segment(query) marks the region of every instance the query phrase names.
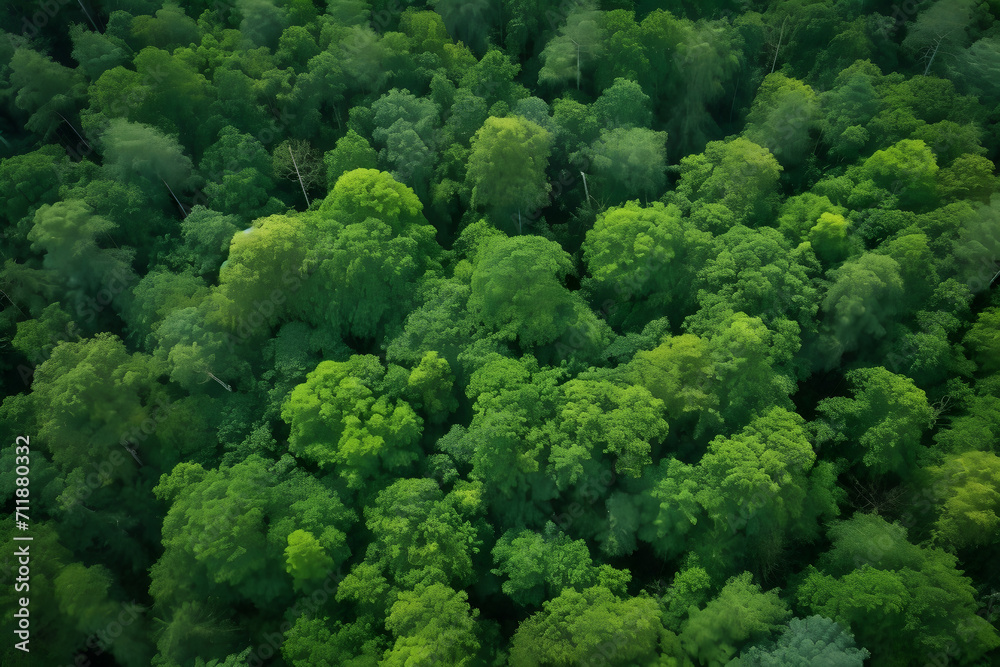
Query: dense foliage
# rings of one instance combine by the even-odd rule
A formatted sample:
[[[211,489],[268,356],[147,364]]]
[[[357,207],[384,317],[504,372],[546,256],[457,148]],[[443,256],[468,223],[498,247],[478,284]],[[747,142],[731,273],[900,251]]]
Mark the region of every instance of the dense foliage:
[[[981,665],[1000,661],[1000,187],[1000,3],[996,0],[635,0],[7,0],[0,13],[0,252],[2,375],[0,496],[14,512],[16,436],[31,436],[32,653],[0,645],[2,665],[351,665]],[[4,520],[0,606],[8,620],[17,604],[11,521]]]

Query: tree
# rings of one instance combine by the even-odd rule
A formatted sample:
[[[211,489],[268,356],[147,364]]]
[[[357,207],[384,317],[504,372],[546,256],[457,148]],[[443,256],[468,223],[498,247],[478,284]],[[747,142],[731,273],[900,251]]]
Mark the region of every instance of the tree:
[[[284,659],[295,667],[306,667],[317,664],[334,664],[349,667],[369,667],[378,663],[384,651],[386,641],[381,635],[381,624],[370,617],[360,618],[348,623],[336,622],[330,623],[330,619],[301,615],[287,632],[281,648]]]
[[[263,335],[269,327],[281,320],[286,309],[290,290],[303,282],[302,271],[313,234],[300,218],[278,215],[256,220],[254,226],[234,235],[230,242],[228,259],[222,264],[219,274],[219,286],[203,306],[208,320],[245,339]]]
[[[759,551],[777,534],[779,543],[787,538],[809,541],[818,537],[821,520],[836,516],[839,512],[837,505],[844,495],[835,485],[835,468],[827,462],[818,462],[805,429],[805,421],[796,414],[781,408],[774,408],[753,421],[739,433],[729,437],[719,436],[712,440],[698,465],[697,474],[702,490],[696,496],[717,530],[726,522],[726,529],[744,531],[752,548]]]
[[[184,244],[177,254],[191,265],[197,275],[211,275],[216,273],[226,259],[231,242],[239,230],[236,216],[223,214],[201,206],[195,206],[181,224],[181,232]]]
[[[442,423],[458,406],[458,402],[453,394],[454,376],[448,361],[438,356],[437,351],[427,351],[409,375],[408,390],[418,399],[413,403],[424,412],[432,423]]]
[[[371,217],[388,224],[394,234],[412,233],[415,226],[426,226],[426,220],[422,215],[423,205],[410,188],[392,178],[389,174],[372,169],[358,168],[342,174],[329,194],[325,197],[319,209],[324,216],[316,221],[321,228],[339,225],[344,226],[364,222]]]
[[[779,231],[769,227],[751,229],[743,225],[736,225],[713,240],[714,250],[701,267],[694,283],[701,310],[685,319],[685,325],[691,331],[704,336],[718,330],[718,320],[728,312],[741,312],[752,317],[759,317],[771,330],[778,331],[783,326],[795,324],[803,335],[813,334],[816,327],[816,291],[812,285],[811,268],[802,253],[792,248]]]
[[[554,599],[565,589],[572,588],[581,591],[599,584],[607,587],[618,595],[623,595],[631,574],[626,570],[617,570],[607,565],[595,566],[584,540],[572,540],[549,521],[543,533],[524,530],[519,532],[509,531],[500,538],[492,551],[497,568],[491,571],[498,576],[507,576],[502,586],[503,592],[518,605],[540,607],[544,601]]]
[[[818,462],[802,418],[783,408],[771,408],[731,437],[720,435],[712,440],[697,466],[674,460],[662,460],[658,470],[647,476],[649,488],[638,501],[643,525],[637,536],[651,543],[664,556],[675,556],[687,550],[693,550],[710,571],[722,574],[752,568],[769,578],[787,544],[795,540],[811,541],[818,537],[822,520],[836,516],[844,493],[836,487],[837,468],[827,462]]]
[[[421,279],[427,270],[437,268],[441,250],[435,239],[435,231],[422,215],[422,204],[410,188],[400,183],[388,174],[374,170],[359,169],[343,174],[319,207],[318,215],[310,212],[309,224],[320,232],[321,242],[309,252],[308,264],[312,274],[295,301],[302,318],[317,325],[325,324],[342,335],[363,339],[380,337],[396,329],[412,306],[401,302],[412,298]],[[358,299],[357,294],[367,294],[366,298]]]
[[[715,375],[715,363],[707,340],[692,334],[683,334],[679,336],[664,337],[662,342],[654,348],[637,352],[627,366],[626,375],[629,381],[647,388],[652,395],[663,402],[668,421],[675,433],[680,429],[691,429],[696,437],[720,425],[719,398],[713,390],[713,382]]]
[[[996,96],[998,90],[995,78],[995,73],[1000,65],[1000,41],[995,37],[986,36],[977,40],[968,48],[960,51],[954,58],[949,74],[960,85],[962,90],[969,93],[992,98]]]
[[[932,411],[924,391],[918,388],[910,378],[892,373],[881,366],[848,371],[845,376],[855,392],[854,398],[838,397],[821,400],[817,409],[836,425],[837,441],[847,441],[852,461],[860,457],[870,474],[879,475],[891,472],[903,475],[910,471],[915,463],[922,433],[931,425]]]
[[[483,0],[442,0],[436,7],[436,11],[440,13],[450,35],[480,53],[487,49],[489,30],[495,22],[495,6]]]
[[[1000,371],[1000,336],[997,332],[1000,325],[1000,308],[988,308],[980,312],[975,322],[965,335],[964,342],[973,353],[972,357],[982,374],[991,374]]]
[[[984,155],[987,151],[981,146],[982,130],[976,123],[959,124],[949,120],[944,120],[938,122],[922,126],[913,133],[913,138],[923,141],[934,152],[937,163],[943,167],[950,165],[959,157],[966,156],[970,158]]]
[[[552,117],[553,134],[555,135],[554,148],[556,160],[569,161],[570,157],[582,150],[597,138],[600,127],[599,121],[592,109],[564,94],[552,103],[553,112]],[[618,104],[608,104],[614,108],[608,109],[607,113],[618,113]],[[629,108],[630,114],[635,109]]]
[[[666,184],[666,149],[667,133],[637,127],[604,130],[590,148],[591,166],[596,178],[590,189],[594,192],[594,197],[599,201],[617,204],[629,199],[637,199],[641,196],[647,203],[661,192]]]
[[[519,100],[529,95],[528,91],[520,84],[514,81],[521,68],[520,64],[513,61],[498,48],[490,48],[478,63],[465,67],[460,79],[460,87],[469,89],[476,96],[484,99],[490,105],[492,117],[504,115],[500,113],[493,113],[493,109],[507,111]]]
[[[494,354],[472,373],[466,387],[466,395],[473,404],[473,419],[468,432],[468,443],[463,446],[472,467],[472,479],[482,481],[490,492],[506,499],[515,516],[523,516],[527,508],[517,506],[514,501],[523,502],[522,497],[529,495],[536,503],[555,496],[555,484],[542,472],[547,456],[545,447],[548,437],[539,427],[552,415],[557,397],[557,385],[565,373],[559,369],[540,368],[537,360],[530,356],[514,359]],[[498,503],[491,503],[495,511]]]
[[[370,145],[367,140],[350,128],[345,136],[337,140],[336,147],[324,154],[324,164],[326,165],[327,189],[331,191],[342,174],[357,169],[376,169],[377,152]]]
[[[634,201],[599,214],[592,230],[587,232],[582,248],[589,275],[583,281],[591,291],[594,304],[613,304],[609,317],[612,323],[632,329],[638,328],[658,314],[666,314],[676,321],[694,309],[694,278],[697,269],[707,258],[711,236],[694,228],[678,207],[657,202],[644,207]]]
[[[113,303],[116,310],[122,310],[129,301],[129,294],[121,294],[134,279],[132,267],[133,251],[129,249],[106,249],[99,246],[117,226],[109,220],[96,214],[86,202],[76,199],[67,199],[52,205],[44,204],[34,214],[34,223],[27,237],[35,250],[44,250],[43,268],[52,271],[69,290],[67,301],[73,301],[76,315],[89,324],[109,303]]]
[[[876,186],[890,191],[899,198],[899,205],[904,208],[918,211],[932,207],[935,202],[935,180],[939,169],[933,153],[923,141],[905,139],[884,150],[877,151],[862,164],[849,170],[849,175],[859,184],[869,180]]]
[[[476,625],[477,609],[470,609],[467,592],[454,590],[443,584],[435,583],[428,585],[419,583],[413,591],[403,592],[392,606],[386,619],[386,628],[396,637],[393,646],[386,651],[381,664],[394,667],[415,664],[447,664],[462,667],[472,664],[481,644],[476,637]]]
[[[236,0],[235,7],[241,20],[239,24],[239,29],[250,42],[258,46],[265,46],[272,50],[276,47],[280,36],[288,24],[288,13],[285,7],[276,5],[273,0]]]
[[[90,638],[94,649],[99,648],[117,662],[128,667],[150,664],[152,652],[145,639],[149,629],[143,614],[149,610],[135,603],[119,602],[115,593],[117,581],[108,569],[100,565],[85,566],[74,561],[74,554],[59,541],[58,527],[55,521],[32,521],[29,554],[45,552],[46,558],[32,559],[30,587],[19,591],[12,585],[0,595],[0,608],[11,617],[22,608],[18,600],[27,596],[30,601],[30,641],[26,646],[33,661],[44,660],[50,663],[60,663],[72,659]],[[15,645],[19,642],[9,642],[0,652],[5,664],[15,665],[30,664],[22,659],[24,652]],[[11,549],[11,556],[3,561],[5,573],[15,585],[19,567],[18,558]],[[119,630],[114,642],[107,642],[107,634],[99,640],[95,633],[116,622]],[[2,537],[9,541],[19,532],[11,521],[3,530]]]
[[[709,601],[712,588],[712,581],[706,569],[701,567],[696,556],[692,555],[685,559],[684,565],[674,576],[667,590],[660,601],[663,612],[664,626],[670,631],[678,631],[691,613],[705,606]]]
[[[155,16],[139,15],[132,21],[131,34],[136,43],[143,46],[154,46],[165,49],[171,49],[178,46],[185,46],[199,40],[199,28],[195,21],[186,15],[181,7],[176,2],[167,2],[164,7],[156,12]]]
[[[824,211],[820,216],[815,225],[809,230],[809,241],[817,256],[825,265],[835,265],[847,258],[851,252],[852,248],[849,237],[850,222],[842,216]]]
[[[514,666],[547,664],[564,665],[578,664],[597,655],[611,665],[642,664],[656,658],[662,627],[656,602],[649,597],[619,598],[606,587],[598,585],[581,591],[571,588],[565,588],[559,596],[543,604],[543,609],[521,623],[512,640],[509,663]]]
[[[466,88],[457,88],[443,131],[446,136],[461,144],[467,144],[476,132],[482,127],[489,116],[488,106],[485,100]]]
[[[472,206],[490,209],[499,220],[516,211],[520,228],[521,215],[529,214],[533,208],[542,207],[547,201],[551,185],[545,181],[551,142],[551,134],[531,121],[516,117],[499,118],[491,116],[475,134],[471,143],[472,149],[466,174],[466,183],[472,190]]]
[[[111,177],[123,183],[137,183],[147,195],[158,201],[174,201],[183,211],[182,217],[187,214],[187,209],[177,198],[192,182],[192,163],[176,139],[164,134],[152,126],[134,123],[121,119],[112,119],[101,138],[104,160],[104,168]]]
[[[275,55],[280,65],[284,67],[292,66],[297,72],[307,69],[306,64],[313,58],[319,54],[320,50],[315,38],[302,26],[293,25],[284,30],[279,40],[279,46]]]
[[[481,485],[477,483],[459,482],[450,493],[444,494],[436,480],[427,478],[412,479],[400,478],[379,493],[365,512],[367,526],[373,536],[365,557],[342,582],[337,594],[337,600],[354,600],[360,610],[369,610],[379,614],[388,609],[394,596],[401,590],[411,590],[421,584],[439,584],[462,588],[469,585],[475,578],[473,559],[482,545],[480,530],[485,528],[477,518],[484,510]]]
[[[899,263],[890,257],[865,252],[860,257],[846,262],[828,273],[831,284],[821,304],[825,315],[828,351],[826,365],[828,369],[836,365],[844,352],[857,349],[863,337],[880,338],[886,334],[886,325],[897,312],[904,294]]]
[[[156,618],[160,625],[154,636],[159,651],[152,661],[152,665],[190,664],[219,666],[219,660],[226,660],[221,664],[227,667],[234,663],[221,657],[230,652],[237,650],[236,624],[223,616],[223,610],[216,604],[198,600],[182,603],[163,618]],[[207,664],[205,658],[211,658]]]
[[[795,390],[795,369],[791,363],[800,346],[798,325],[793,322],[779,320],[773,330],[767,327],[760,317],[751,317],[742,312],[727,311],[717,322],[718,329],[710,339],[718,383],[716,391],[722,406],[721,414],[726,423],[733,425],[747,423],[755,416],[775,406],[791,409],[790,396]]]
[[[371,109],[374,114],[374,124],[373,139],[384,144],[391,134],[408,129],[415,131],[423,143],[433,144],[434,133],[438,126],[440,110],[432,100],[425,98],[418,98],[405,89],[394,88],[371,104]]]
[[[790,614],[784,601],[779,598],[776,590],[761,593],[760,586],[752,583],[752,577],[748,571],[728,580],[720,594],[703,608],[692,611],[680,634],[680,641],[688,655],[712,667],[726,665],[746,641],[761,638],[780,626]]]
[[[996,384],[995,379],[977,382],[976,393],[965,397],[963,401],[964,413],[954,416],[951,420],[948,428],[941,430],[934,436],[938,446],[944,453],[959,453],[969,450],[970,443],[995,442],[1000,435],[1000,400],[994,396]]]
[[[295,181],[299,183],[308,208],[310,203],[308,192],[316,187],[323,179],[321,156],[307,141],[297,140],[287,140],[278,144],[272,152],[272,169],[277,177]]]
[[[193,394],[204,390],[204,386],[212,380],[235,383],[248,373],[249,364],[238,356],[224,332],[213,326],[196,306],[182,307],[171,309],[147,339],[151,347],[155,345],[153,357],[169,374],[169,378]]]
[[[651,101],[649,97],[635,81],[619,77],[615,79],[613,85],[604,90],[592,106],[592,110],[598,121],[603,127],[611,129],[620,128],[648,128],[651,124],[652,118]]]
[[[321,579],[332,570],[334,562],[332,558],[312,533],[298,528],[287,536],[288,547],[285,549],[286,571],[293,575],[295,590],[301,590],[309,583]]]
[[[129,353],[119,338],[109,333],[101,333],[93,338],[65,342],[53,349],[51,357],[35,369],[32,396],[38,414],[46,417],[40,424],[39,437],[51,454],[53,462],[67,472],[75,468],[82,468],[94,461],[102,461],[121,446],[118,442],[135,426],[141,425],[149,416],[156,399],[164,397],[157,389],[157,368],[146,355]],[[121,466],[114,469],[112,479],[129,478],[135,474],[135,468]],[[164,451],[166,461],[172,457]]]
[[[965,46],[968,40],[966,31],[972,20],[976,5],[970,0],[938,0],[921,12],[908,28],[907,35],[902,44],[903,48],[918,56],[920,61],[924,66],[923,75],[928,76],[938,56],[950,55],[955,48]]]
[[[284,210],[285,206],[271,195],[275,189],[274,173],[271,156],[261,143],[250,134],[240,133],[234,126],[225,126],[219,133],[217,141],[206,149],[199,166],[200,171],[209,181],[203,190],[209,207],[225,213],[234,214],[249,219],[266,216]]]
[[[170,473],[163,474],[154,490],[156,497],[170,504],[162,528],[164,554],[151,570],[152,580],[150,591],[159,605],[178,609],[183,602],[202,599],[208,594],[231,600],[243,598],[257,604],[291,601],[292,583],[285,567],[289,537],[297,530],[310,532],[335,565],[343,563],[350,554],[344,532],[356,517],[344,506],[338,496],[317,480],[295,467],[290,456],[279,462],[266,461],[256,454],[235,465],[211,470],[190,462],[179,463]]]
[[[21,232],[16,236],[22,236],[26,231],[19,223],[29,220],[39,205],[46,204],[54,204],[58,202],[62,175],[69,166],[69,159],[61,148],[53,145],[47,145],[37,150],[6,158],[0,161],[0,185],[4,190],[6,199],[3,215],[9,225],[8,235],[13,235],[15,229]],[[14,239],[7,239],[9,243]]]
[[[432,352],[442,357],[457,374],[461,375],[462,368],[458,361],[459,353],[476,337],[472,334],[476,328],[474,317],[468,312],[467,303],[471,291],[468,285],[456,279],[433,279],[421,284],[421,305],[407,315],[402,330],[388,345],[386,353],[388,361],[412,366],[421,363],[425,355]]]
[[[384,66],[389,56],[389,49],[378,34],[368,24],[351,26],[346,34],[339,38],[339,48],[334,49],[335,55],[339,56],[340,64],[344,74],[353,85],[345,93],[352,91],[362,91],[366,93],[377,93],[384,89],[389,76],[389,70]]]
[[[85,85],[82,73],[55,62],[50,58],[24,46],[15,50],[9,64],[10,83],[17,96],[13,100],[15,108],[30,114],[26,127],[47,141],[62,122],[69,122],[65,117],[73,115],[77,99],[83,96]]]
[[[852,519],[834,524],[828,532],[834,546],[818,560],[819,567],[809,566],[796,592],[798,604],[808,611],[831,619],[851,630],[860,643],[871,651],[873,662],[889,665],[904,665],[945,655],[945,651],[954,649],[956,638],[961,642],[963,660],[972,662],[1000,645],[1000,633],[985,619],[976,614],[977,607],[971,582],[956,567],[956,558],[938,549],[915,546],[907,541],[905,529],[876,515],[856,514]]]
[[[436,134],[439,121],[439,107],[429,99],[421,99],[414,96],[406,89],[400,90],[395,88],[372,104],[375,128],[372,137],[384,147],[379,155],[382,166],[393,170],[393,175],[397,180],[409,184],[419,194],[426,195],[429,181],[436,159],[437,139]]]
[[[150,45],[135,55],[133,62],[138,76],[131,81],[140,104],[133,108],[129,96],[123,98],[121,90],[107,91],[113,96],[104,98],[101,108],[105,123],[109,118],[119,117],[156,127],[166,134],[176,134],[191,154],[197,156],[211,141],[218,128],[231,123],[227,121],[206,123],[190,113],[190,108],[208,108],[216,97],[216,91],[194,63],[188,48],[176,48],[173,53]],[[103,125],[101,118],[88,112],[91,118],[84,118],[84,125],[96,123]]]
[[[868,129],[868,125],[879,110],[879,96],[873,83],[876,77],[862,71],[853,71],[849,68],[845,70],[837,77],[834,88],[818,95],[822,110],[825,117],[820,123],[822,134],[822,141],[829,146],[831,156],[840,161],[855,161],[863,154],[874,138],[874,133]]]
[[[78,63],[90,81],[96,81],[105,71],[125,64],[128,59],[122,45],[118,44],[106,35],[86,29],[82,24],[75,24],[70,29],[70,37],[73,45],[72,56]]]
[[[626,477],[640,478],[645,467],[652,463],[651,456],[652,445],[661,443],[667,435],[668,426],[661,416],[662,402],[651,395],[645,388],[636,386],[624,387],[605,381],[585,380],[576,378],[560,386],[560,395],[555,408],[558,417],[545,427],[550,446],[548,473],[560,489],[587,479],[586,471],[594,469],[600,453],[613,456],[615,472]]]
[[[575,78],[576,87],[579,91],[584,66],[591,66],[602,53],[604,37],[601,27],[601,14],[591,2],[582,2],[571,10],[566,19],[566,23],[559,30],[559,34],[550,40],[541,54],[543,66],[539,73],[538,84],[550,83],[561,84]]]
[[[984,157],[975,155],[963,155],[956,158],[951,165],[940,170],[939,192],[945,200],[976,200],[985,204],[989,202],[990,198],[997,187],[997,179],[993,174],[995,166],[992,162]]]
[[[360,488],[364,481],[378,476],[380,469],[390,470],[406,466],[417,459],[416,445],[422,432],[423,422],[406,401],[387,395],[382,386],[386,371],[375,357],[354,355],[346,362],[323,361],[291,393],[282,408],[281,417],[291,426],[290,451],[337,472],[352,488]]]
[[[694,23],[683,21],[678,27],[677,20],[666,11],[654,10],[643,21],[650,63],[655,63],[663,52],[672,53],[674,76],[666,77],[670,84],[660,87],[658,97],[672,107],[673,113],[666,129],[675,140],[679,156],[697,152],[713,139],[723,135],[710,109],[727,97],[727,84],[740,70],[739,45],[742,40],[738,32],[726,22],[717,23],[701,21]],[[654,69],[653,78],[664,78]]]
[[[747,126],[743,133],[749,140],[768,149],[783,166],[790,167],[801,165],[809,154],[813,144],[810,135],[819,120],[819,107],[817,96],[811,87],[801,81],[789,78],[779,72],[768,75],[758,90],[752,107],[747,117]]]
[[[408,128],[388,134],[386,148],[381,151],[381,161],[385,167],[391,168],[394,178],[412,187],[419,196],[427,197],[436,156],[432,148],[422,141],[414,130]]]
[[[777,206],[776,187],[783,168],[767,149],[741,137],[726,142],[718,141],[709,142],[703,153],[682,158],[680,165],[680,178],[675,192],[693,207],[710,203],[721,203],[734,213],[737,221],[751,226],[767,219]]]
[[[968,451],[961,454],[950,454],[941,465],[928,468],[926,473],[931,486],[938,491],[937,500],[938,517],[934,524],[934,542],[951,548],[988,547],[997,541],[997,528],[1000,524],[1000,493],[998,485],[1000,481],[1000,459],[992,452]]]
[[[993,195],[988,205],[979,205],[972,212],[969,207],[955,206],[955,216],[943,216],[949,225],[957,225],[958,229],[951,243],[951,254],[955,263],[949,270],[955,272],[957,278],[965,282],[973,294],[989,288],[996,275],[997,267],[996,260],[1000,255],[1000,196]]]
[[[826,667],[862,667],[864,660],[872,654],[865,648],[856,648],[853,636],[840,625],[822,616],[815,615],[807,618],[792,618],[787,627],[772,645],[753,646],[741,653],[739,657],[730,664],[736,667],[808,667],[815,665]]]
[[[477,255],[472,274],[469,307],[485,325],[497,332],[505,340],[516,340],[525,349],[554,342],[568,326],[575,323],[578,309],[586,307],[563,286],[563,280],[573,269],[571,259],[558,244],[538,236],[513,237],[490,240]]]

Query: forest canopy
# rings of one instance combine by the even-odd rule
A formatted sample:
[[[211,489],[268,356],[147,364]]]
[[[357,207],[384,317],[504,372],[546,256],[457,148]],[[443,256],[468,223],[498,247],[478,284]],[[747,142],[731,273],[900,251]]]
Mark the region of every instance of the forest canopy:
[[[1000,19],[998,0],[219,0],[7,0],[0,11],[0,490],[6,511],[0,609],[14,631],[18,609],[30,610],[30,643],[7,631],[0,664],[145,667],[453,665],[836,666],[982,665],[1000,662]],[[13,551],[30,534],[30,579]]]

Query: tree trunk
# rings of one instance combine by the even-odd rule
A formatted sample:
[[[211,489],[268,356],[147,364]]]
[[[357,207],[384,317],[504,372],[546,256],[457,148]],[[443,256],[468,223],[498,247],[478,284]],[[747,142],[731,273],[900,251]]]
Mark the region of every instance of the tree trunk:
[[[301,187],[307,204],[307,209],[309,208],[310,204],[306,189],[300,173],[292,150],[289,144],[288,148],[293,161],[293,165],[295,169]]]
[[[581,89],[580,88],[581,80],[581,74],[580,51],[580,44],[575,42],[577,49],[577,90]]]
[[[776,47],[774,58],[772,64],[771,73],[773,73],[775,68],[778,55],[783,37],[783,33],[785,28],[785,24],[787,21],[787,15],[782,24],[781,30],[779,36],[779,41]]]
[[[161,178],[161,182],[163,182],[179,207],[182,213],[182,216],[186,218],[187,216],[187,212],[185,208],[181,203],[165,180]]]
[[[925,76],[927,76],[938,51],[942,42],[943,42],[943,38],[939,38],[935,44],[931,53],[923,74]]]
[[[95,30],[99,35],[102,32],[94,21],[90,14],[84,6],[82,0],[78,0],[78,3],[85,14],[90,21]]]

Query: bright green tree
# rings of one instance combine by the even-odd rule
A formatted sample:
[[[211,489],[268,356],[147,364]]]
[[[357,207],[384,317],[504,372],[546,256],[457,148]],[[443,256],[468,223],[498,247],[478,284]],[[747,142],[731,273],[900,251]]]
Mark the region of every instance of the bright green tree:
[[[509,659],[512,666],[555,665],[570,665],[598,657],[613,665],[642,664],[657,657],[662,627],[656,602],[649,597],[619,598],[606,587],[598,585],[581,591],[566,587],[559,596],[543,604],[543,609],[521,623],[512,640]]]
[[[1000,372],[1000,308],[988,308],[980,312],[975,322],[965,336],[964,342],[973,352],[972,358],[977,364],[981,373],[986,374]]]
[[[993,452],[970,451],[948,456],[942,464],[927,469],[928,480],[934,489],[939,491],[938,500],[939,515],[934,525],[935,542],[956,548],[964,548],[973,546],[986,547],[997,542],[1000,522],[1000,459]]]
[[[745,643],[764,637],[783,623],[791,614],[776,590],[762,592],[759,585],[752,583],[752,577],[748,571],[728,580],[719,594],[703,608],[692,611],[679,636],[681,643],[688,655],[702,663],[714,667],[727,664]]]
[[[720,203],[732,211],[738,221],[750,226],[766,221],[777,206],[777,188],[780,172],[784,169],[767,149],[743,137],[725,141],[710,141],[702,153],[681,158],[679,179],[675,192],[692,207],[714,203]]]
[[[549,521],[542,534],[527,530],[509,531],[500,538],[493,550],[494,560],[498,567],[492,573],[507,577],[502,587],[505,594],[520,605],[540,607],[544,601],[556,598],[565,588],[574,588],[579,591],[601,584],[621,596],[632,575],[626,570],[618,570],[608,565],[595,566],[584,540],[572,540]]]
[[[835,524],[828,531],[834,547],[819,559],[818,567],[810,566],[796,592],[799,605],[809,611],[827,617],[850,629],[859,642],[871,651],[873,662],[895,666],[944,657],[957,638],[961,641],[963,661],[971,663],[1000,645],[1000,633],[978,614],[972,582],[958,570],[956,558],[939,549],[916,546],[907,541],[906,529],[875,515],[857,514],[852,519]]]
[[[854,398],[838,397],[823,399],[817,409],[835,425],[837,441],[845,441],[852,460],[861,459],[864,467],[874,476],[889,473],[905,474],[912,469],[920,449],[921,436],[931,423],[933,413],[925,394],[909,377],[894,374],[881,366],[848,371],[845,376],[853,389]]]
[[[177,608],[185,601],[202,599],[209,589],[226,599],[244,598],[257,604],[266,604],[281,600],[291,601],[293,580],[285,569],[285,553],[296,530],[310,532],[335,565],[343,563],[350,554],[344,532],[355,517],[334,492],[306,473],[296,469],[290,456],[275,463],[254,455],[233,466],[209,470],[196,463],[184,462],[163,475],[154,490],[156,497],[170,504],[162,528],[164,554],[152,569],[151,593],[160,605]]]
[[[599,214],[592,230],[587,232],[581,251],[589,272],[583,283],[592,291],[594,303],[604,305],[610,303],[614,306],[609,315],[611,322],[637,330],[656,315],[666,315],[677,321],[694,309],[696,290],[693,282],[698,269],[708,257],[711,235],[696,229],[677,207],[656,202],[644,207],[634,201]]]
[[[355,355],[345,362],[323,361],[308,376],[305,382],[295,387],[282,407],[282,418],[291,426],[290,451],[337,472],[352,488],[359,488],[368,480],[379,475],[381,471],[404,467],[417,459],[417,444],[423,429],[423,422],[406,401],[387,394],[382,385],[386,371],[376,357]]]
[[[576,323],[578,309],[586,308],[564,285],[565,276],[573,271],[572,261],[567,253],[556,243],[539,236],[509,237],[498,238],[488,241],[477,255],[472,273],[469,307],[485,325],[496,331],[504,339],[517,340],[524,349],[554,342],[570,324]]]
[[[531,121],[518,117],[499,118],[490,116],[471,140],[472,149],[466,173],[466,183],[472,190],[472,206],[486,208],[500,219],[515,213],[520,227],[522,217],[531,213],[532,209],[542,207],[547,201],[551,185],[547,182],[545,174],[550,152],[551,134]]]
[[[298,528],[287,536],[288,545],[284,553],[286,561],[286,571],[292,574],[296,590],[301,590],[308,584],[324,577],[332,570],[334,562],[332,558],[312,533]]]
[[[446,664],[461,667],[474,664],[474,659],[480,647],[476,634],[476,620],[480,610],[470,608],[466,591],[456,591],[441,583],[424,584],[420,583],[414,590],[401,593],[391,608],[386,619],[386,627],[394,636],[395,642],[386,652],[380,664],[390,667],[401,667],[420,664]]]

